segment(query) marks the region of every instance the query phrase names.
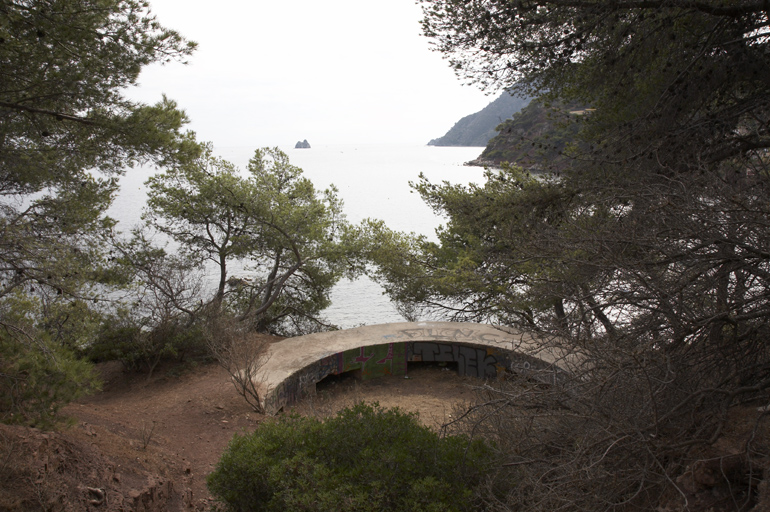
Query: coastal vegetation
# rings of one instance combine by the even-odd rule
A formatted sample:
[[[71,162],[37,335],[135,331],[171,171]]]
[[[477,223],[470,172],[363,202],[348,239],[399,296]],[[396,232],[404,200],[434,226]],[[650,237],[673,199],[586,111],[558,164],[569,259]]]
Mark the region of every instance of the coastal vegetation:
[[[475,509],[472,489],[484,479],[484,470],[492,451],[480,440],[470,444],[462,437],[443,437],[418,422],[416,416],[399,410],[358,403],[325,420],[289,415],[266,422],[251,434],[236,435],[208,479],[209,488],[225,505],[227,511],[269,511],[298,510],[335,511],[469,511]]]
[[[151,373],[163,357],[212,356],[206,345],[221,328],[235,344],[258,332],[289,335],[334,328],[320,314],[337,279],[366,272],[381,283],[407,319],[438,317],[498,324],[533,332],[565,371],[546,383],[515,374],[486,386],[439,438],[407,416],[361,405],[325,422],[287,417],[234,440],[210,481],[211,489],[236,510],[253,497],[275,509],[341,508],[331,491],[350,490],[349,509],[468,510],[603,510],[712,508],[746,510],[761,500],[760,474],[768,464],[766,439],[770,376],[770,203],[770,62],[770,17],[765,0],[667,0],[599,2],[591,0],[421,0],[424,32],[461,78],[492,90],[509,90],[538,100],[500,128],[501,137],[513,137],[518,153],[489,155],[501,168],[487,171],[485,183],[465,186],[419,178],[412,187],[446,221],[434,240],[391,230],[379,220],[348,225],[334,187],[320,192],[278,149],[257,149],[244,175],[185,130],[186,116],[170,98],[149,106],[124,97],[144,65],[188,58],[196,45],[157,23],[145,3],[133,0],[1,0],[0,5],[0,409],[0,422],[53,427],[64,404],[98,387],[91,361],[113,359]],[[143,228],[122,235],[106,212],[118,190],[118,176],[140,163],[153,163],[163,170],[150,181]],[[748,426],[727,454],[708,455],[723,438],[737,409]],[[213,290],[201,284],[207,265],[218,272]],[[711,492],[724,480],[726,491]],[[234,264],[247,270],[233,276]]]
[[[101,321],[101,308],[109,304],[105,292],[123,280],[115,270],[109,248],[115,222],[104,215],[118,188],[117,177],[139,162],[152,162],[162,165],[194,150],[183,130],[186,118],[173,101],[165,98],[152,106],[127,100],[121,91],[135,83],[142,67],[152,63],[186,59],[196,46],[178,34],[159,25],[140,1],[128,0],[98,2],[38,1],[0,3],[0,59],[3,69],[0,96],[0,312],[0,421],[49,425],[61,405],[96,385],[88,364],[77,356],[93,342]]]
[[[503,91],[499,96],[480,111],[466,116],[461,119],[441,137],[429,141],[428,146],[485,146],[496,134],[498,125],[525,107],[529,103],[530,98],[517,96],[507,91]]]
[[[277,148],[258,149],[249,163],[247,179],[230,163],[213,156],[209,148],[205,148],[197,159],[174,166],[148,180],[148,202],[144,217],[149,230],[161,233],[179,245],[173,257],[178,258],[187,278],[196,271],[199,276],[207,264],[214,267],[218,276],[211,299],[201,302],[202,289],[190,294],[183,292],[185,285],[179,282],[178,289],[166,287],[172,279],[158,279],[154,262],[172,257],[145,246],[152,233],[138,232],[124,252],[143,283],[155,287],[192,325],[202,313],[213,314],[228,313],[257,331],[288,335],[328,328],[319,313],[330,304],[329,292],[345,271],[343,239],[350,231],[335,189],[317,191],[310,180],[302,176],[302,170],[290,164],[288,156]],[[231,266],[239,263],[243,277],[232,277]]]
[[[129,0],[0,2],[0,56],[5,72],[0,83],[0,336],[0,422],[52,426],[62,405],[98,386],[90,361],[119,360],[129,368],[152,372],[164,358],[207,357],[206,341],[211,328],[236,321],[238,329],[287,335],[333,328],[319,313],[328,305],[331,287],[348,269],[353,276],[352,254],[345,245],[350,231],[334,188],[319,192],[279,149],[257,149],[244,179],[232,164],[213,156],[210,146],[183,129],[188,119],[172,100],[164,98],[154,106],[127,100],[125,89],[136,84],[141,69],[149,64],[186,60],[196,45],[158,23],[144,2]],[[143,226],[126,235],[117,231],[116,221],[105,214],[118,190],[118,178],[137,164],[153,164],[164,171],[148,181],[149,195]],[[218,278],[213,291],[202,282],[208,264],[217,269]],[[230,271],[235,263],[243,270],[237,278]]]
[[[685,509],[697,501],[692,469],[709,464],[704,450],[719,440],[735,407],[766,404],[770,385],[767,317],[770,310],[768,206],[770,127],[770,67],[766,58],[770,17],[761,1],[639,2],[545,1],[523,2],[423,0],[424,31],[461,77],[487,88],[505,87],[536,96],[543,105],[580,105],[584,116],[563,116],[565,126],[574,125],[574,142],[566,146],[560,171],[535,177],[529,170],[512,164],[488,172],[484,184],[463,186],[419,180],[413,187],[436,212],[448,219],[436,242],[394,233],[375,225],[391,250],[372,255],[379,260],[377,277],[411,317],[434,315],[515,326],[536,332],[554,349],[573,355],[570,377],[549,387],[502,384],[474,407],[466,428],[509,442],[500,444],[518,481],[499,510],[596,510],[658,507],[663,502]],[[726,492],[719,507],[750,508],[758,497],[750,482],[765,453],[747,439],[737,450],[741,461],[735,470],[747,485]],[[765,408],[750,409],[756,431],[766,428]],[[548,132],[532,143],[549,146]]]
[[[535,100],[496,127],[497,134],[489,140],[480,156],[470,163],[477,165],[500,166],[504,161],[537,173],[557,173],[571,166],[570,148],[578,142],[577,136],[581,122],[580,116],[585,115],[578,105],[544,104]]]

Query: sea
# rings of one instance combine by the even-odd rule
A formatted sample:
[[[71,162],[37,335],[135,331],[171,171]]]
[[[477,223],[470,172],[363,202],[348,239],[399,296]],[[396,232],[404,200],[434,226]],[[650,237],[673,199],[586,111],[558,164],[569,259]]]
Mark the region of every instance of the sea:
[[[278,147],[289,156],[290,162],[303,170],[303,175],[310,179],[319,191],[335,184],[344,203],[344,212],[350,222],[357,223],[366,218],[380,219],[391,229],[425,235],[435,240],[435,230],[445,221],[433,212],[410,187],[409,182],[417,182],[421,173],[434,183],[445,181],[455,184],[483,183],[483,169],[463,164],[479,156],[483,147],[439,147],[423,145],[351,144],[347,145],[314,145],[309,149],[296,149],[292,146]],[[323,312],[328,321],[342,328],[404,321],[381,287],[366,277],[353,280],[343,280],[333,288],[331,306]],[[108,214],[119,221],[118,229],[125,232],[139,223],[146,200],[145,181],[160,170],[152,167],[141,167],[130,170],[121,180],[121,189]],[[215,147],[215,154],[228,160],[246,173],[246,167],[256,148],[242,147]],[[216,283],[216,276],[212,268],[210,280]]]

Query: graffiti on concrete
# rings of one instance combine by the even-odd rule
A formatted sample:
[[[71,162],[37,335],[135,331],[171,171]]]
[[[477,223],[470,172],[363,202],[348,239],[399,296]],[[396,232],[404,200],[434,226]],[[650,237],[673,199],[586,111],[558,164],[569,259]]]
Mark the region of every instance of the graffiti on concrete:
[[[366,350],[367,347],[362,347],[359,349],[361,354],[351,360],[355,363],[360,363],[364,364],[370,359],[375,356],[373,354],[367,355],[365,354]],[[351,352],[355,352],[355,348],[354,350],[350,351]]]
[[[405,375],[407,370],[407,346],[402,343],[391,343],[387,344],[363,347],[327,356],[323,358],[294,375],[284,380],[278,388],[273,391],[272,396],[276,409],[288,404],[294,403],[305,396],[315,394],[315,385],[329,375],[358,370],[360,378],[364,380],[389,375]]]
[[[470,328],[428,328],[416,327],[412,329],[404,329],[385,336],[389,343],[359,347],[342,352],[325,354],[322,358],[282,381],[266,398],[267,408],[274,412],[307,396],[315,394],[316,384],[328,376],[351,371],[359,379],[369,379],[388,375],[406,376],[409,362],[418,361],[443,363],[456,363],[459,375],[485,379],[494,379],[510,371],[526,378],[555,383],[558,377],[555,367],[537,359],[510,349],[508,344],[511,340],[502,333],[486,332]]]
[[[276,412],[286,405],[295,403],[301,398],[301,394],[299,392],[299,380],[290,378],[281,382],[278,387],[273,390],[269,391],[265,398],[265,409],[272,412]]]
[[[362,347],[326,356],[284,381],[271,395],[271,406],[276,410],[287,404],[292,404],[306,396],[315,394],[315,385],[329,375],[356,371],[356,376],[364,380],[389,375],[406,376],[408,362],[456,362],[459,375],[485,379],[493,379],[506,372],[512,372],[546,382],[553,382],[556,378],[553,367],[530,357],[503,349],[477,345],[434,342],[429,340],[428,341],[398,342]],[[448,330],[444,335],[455,339],[473,337],[473,331],[466,329]]]
[[[337,373],[338,365],[338,354],[333,354],[322,358],[315,363],[305,368],[300,372],[286,379],[274,390],[270,394],[270,403],[268,407],[272,410],[278,410],[286,404],[292,404],[304,397],[308,395],[315,394],[315,387],[316,383],[331,374]]]
[[[498,360],[493,353],[492,349],[460,345],[455,345],[431,342],[413,342],[412,347],[412,360],[416,361],[439,362],[456,362],[458,366],[458,373],[463,376],[470,376],[480,378],[495,378],[498,373]]]
[[[336,373],[341,373],[349,371],[360,371],[361,379],[366,379],[389,375],[405,375],[407,367],[407,347],[402,343],[390,343],[386,344],[370,346],[351,350],[337,354],[338,362]]]
[[[321,380],[330,374],[337,373],[337,353],[323,358],[306,368],[299,376],[299,391],[309,392],[312,393],[315,389],[315,383]]]

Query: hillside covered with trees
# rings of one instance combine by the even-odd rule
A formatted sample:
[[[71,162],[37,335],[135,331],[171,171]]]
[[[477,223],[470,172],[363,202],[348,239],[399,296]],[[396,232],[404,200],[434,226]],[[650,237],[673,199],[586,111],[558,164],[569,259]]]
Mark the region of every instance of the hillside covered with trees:
[[[504,162],[522,167],[534,172],[561,171],[572,164],[569,156],[570,148],[577,143],[577,136],[584,112],[575,105],[562,105],[558,104],[546,106],[535,99],[525,107],[497,127],[498,134],[490,139],[479,157],[469,163],[473,165],[483,165],[499,166]]]
[[[529,98],[512,94],[505,90],[501,95],[480,111],[466,116],[459,120],[444,136],[431,140],[427,145],[436,146],[485,146],[489,140],[495,136],[498,125],[506,120],[519,111],[529,103]]]

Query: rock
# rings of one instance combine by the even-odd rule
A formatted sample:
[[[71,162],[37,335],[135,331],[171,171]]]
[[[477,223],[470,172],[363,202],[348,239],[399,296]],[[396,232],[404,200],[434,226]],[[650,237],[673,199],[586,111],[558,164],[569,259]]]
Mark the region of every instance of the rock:
[[[302,141],[298,141],[295,145],[295,149],[310,149],[311,147],[306,138]]]
[[[88,494],[90,499],[89,500],[89,504],[94,506],[98,506],[104,503],[106,493],[104,489],[98,488],[87,487]]]
[[[131,509],[144,512],[159,512],[168,510],[168,501],[173,492],[173,482],[155,476],[149,478],[144,486],[141,490],[133,489],[128,493],[128,497]]]

